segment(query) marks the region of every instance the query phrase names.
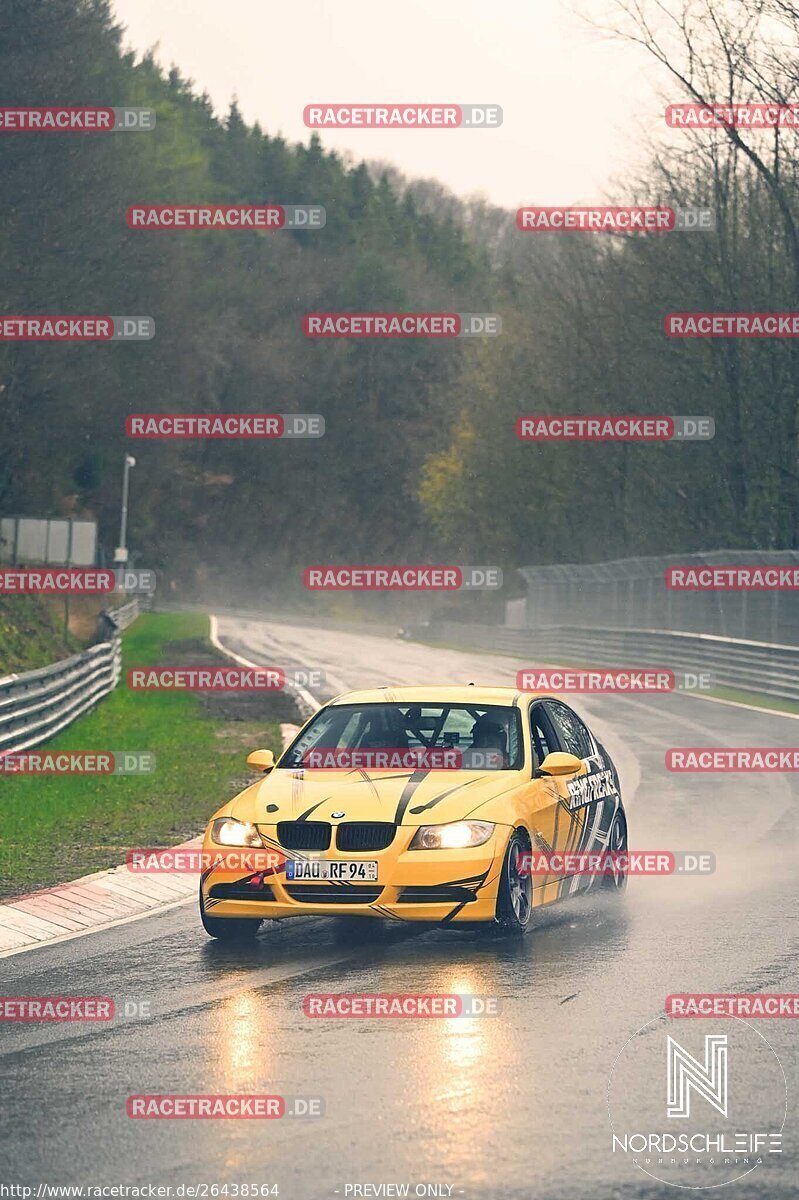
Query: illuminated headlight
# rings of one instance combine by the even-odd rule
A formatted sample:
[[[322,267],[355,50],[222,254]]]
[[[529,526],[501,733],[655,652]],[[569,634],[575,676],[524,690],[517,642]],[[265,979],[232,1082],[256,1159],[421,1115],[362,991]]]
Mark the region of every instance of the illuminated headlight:
[[[481,821],[462,821],[447,824],[420,826],[411,843],[409,849],[456,849],[479,846],[487,842],[491,837],[495,828],[495,824]]]
[[[211,836],[213,842],[220,845],[250,847],[262,847],[263,843],[255,825],[248,822],[242,822],[229,817],[215,820],[212,827]]]

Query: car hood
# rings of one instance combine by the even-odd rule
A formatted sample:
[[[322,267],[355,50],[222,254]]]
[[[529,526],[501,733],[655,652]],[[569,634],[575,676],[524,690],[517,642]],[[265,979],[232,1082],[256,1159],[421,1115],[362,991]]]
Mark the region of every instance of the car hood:
[[[301,770],[276,769],[266,778],[243,793],[232,803],[231,816],[261,825],[296,820],[327,821],[334,820],[388,822],[414,826],[458,820],[473,814],[476,809],[488,806],[479,816],[490,819],[490,802],[518,786],[523,780],[523,773],[515,771],[489,771]]]

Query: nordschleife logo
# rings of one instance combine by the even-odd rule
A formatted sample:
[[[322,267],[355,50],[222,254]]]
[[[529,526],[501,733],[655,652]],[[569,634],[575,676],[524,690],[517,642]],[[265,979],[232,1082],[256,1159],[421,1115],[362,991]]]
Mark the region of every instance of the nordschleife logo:
[[[667,1070],[668,1087],[667,1114],[669,1118],[690,1118],[692,1091],[706,1100],[724,1117],[728,1117],[727,1106],[727,1035],[717,1035],[706,1035],[704,1041],[704,1063],[701,1063],[671,1036],[667,1036],[668,1065]]]
[[[670,1035],[674,1026],[669,1016],[660,1015],[638,1029],[620,1049],[612,1065],[607,1088],[607,1103],[611,1129],[610,1153],[659,1182],[684,1189],[707,1189],[725,1186],[757,1170],[767,1173],[760,1184],[766,1194],[784,1184],[782,1173],[794,1167],[783,1153],[782,1132],[788,1112],[788,1092],[785,1074],[774,1048],[753,1025],[739,1018],[691,1020],[689,1029],[681,1021],[680,1040]]]

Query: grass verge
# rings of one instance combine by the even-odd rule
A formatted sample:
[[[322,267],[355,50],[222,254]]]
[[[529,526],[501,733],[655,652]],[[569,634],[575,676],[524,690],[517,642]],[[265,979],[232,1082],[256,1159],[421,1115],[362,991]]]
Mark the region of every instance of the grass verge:
[[[770,710],[776,713],[799,714],[799,703],[786,699],[777,698],[761,693],[723,687],[719,687],[707,693],[699,693],[708,695],[712,698],[716,698]]]
[[[57,600],[58,607],[51,602],[53,598],[23,595],[17,596],[1,595],[0,600],[0,676],[39,668],[78,652],[85,644],[72,634],[64,632],[63,601]]]
[[[0,897],[62,882],[122,862],[129,847],[174,844],[198,834],[213,811],[255,778],[244,763],[248,750],[263,747],[280,750],[280,721],[297,721],[291,697],[283,693],[225,693],[202,696],[186,692],[131,692],[124,685],[124,670],[133,665],[206,665],[220,660],[208,641],[208,618],[200,613],[142,615],[126,632],[123,639],[123,678],[113,694],[41,749],[75,750],[150,751],[156,756],[155,772],[140,776],[0,776]]]

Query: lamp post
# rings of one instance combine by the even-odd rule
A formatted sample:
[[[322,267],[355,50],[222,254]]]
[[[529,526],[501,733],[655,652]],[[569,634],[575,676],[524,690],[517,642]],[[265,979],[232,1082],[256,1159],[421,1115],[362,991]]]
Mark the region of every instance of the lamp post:
[[[128,509],[129,483],[129,470],[136,465],[136,460],[133,456],[126,454],[124,460],[122,496],[119,543],[115,551],[114,563],[121,566],[128,562],[128,552],[126,544]]]

